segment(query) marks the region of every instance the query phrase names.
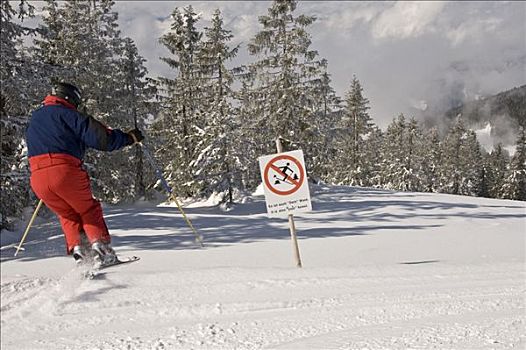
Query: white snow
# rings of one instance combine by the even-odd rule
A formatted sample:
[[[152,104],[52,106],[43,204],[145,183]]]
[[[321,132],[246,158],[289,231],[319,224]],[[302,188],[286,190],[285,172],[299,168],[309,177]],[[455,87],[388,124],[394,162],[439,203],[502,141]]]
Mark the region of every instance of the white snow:
[[[516,146],[514,145],[510,145],[512,146],[505,146],[504,149],[508,152],[511,157],[513,157],[516,151]]]
[[[491,123],[487,122],[485,127],[480,129],[476,130],[475,131],[477,138],[477,139],[483,148],[488,152],[492,152],[494,148],[493,143],[493,138],[491,134],[492,128]]]
[[[324,186],[311,188],[314,212],[295,216],[303,267],[295,268],[286,219],[267,219],[262,195],[257,196],[227,212],[215,207],[187,207],[187,214],[205,239],[205,248],[198,247],[176,208],[149,206],[105,206],[105,212],[117,251],[123,255],[140,255],[139,262],[106,270],[93,280],[82,280],[72,258],[64,256],[63,239],[55,219],[38,221],[30,233],[25,249],[16,259],[12,257],[14,250],[8,246],[20,239],[20,232],[2,235],[1,290],[1,350],[40,349],[443,349],[524,349],[526,344],[525,271],[526,203],[522,202],[434,194],[402,193],[369,189]]]

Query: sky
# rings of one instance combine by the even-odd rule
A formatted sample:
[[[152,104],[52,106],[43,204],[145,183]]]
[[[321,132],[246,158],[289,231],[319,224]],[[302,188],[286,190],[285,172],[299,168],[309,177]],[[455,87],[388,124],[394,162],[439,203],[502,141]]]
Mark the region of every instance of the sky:
[[[476,99],[526,84],[526,2],[501,1],[497,2],[485,1],[442,2],[438,1],[403,2],[327,1],[299,1],[295,14],[314,15],[317,19],[309,31],[312,36],[312,48],[319,52],[320,57],[327,59],[335,90],[341,97],[347,92],[354,74],[359,79],[364,89],[364,94],[370,101],[370,115],[382,129],[400,113],[417,117],[423,112],[433,115],[464,100]],[[208,26],[213,12],[217,7],[222,12],[226,29],[233,30],[232,45],[241,44],[239,55],[232,65],[245,64],[255,60],[247,54],[246,45],[261,28],[257,17],[267,14],[270,1],[117,1],[114,8],[118,13],[121,32],[135,41],[141,55],[147,59],[146,65],[151,76],[174,76],[175,72],[158,58],[168,56],[168,51],[158,42],[158,38],[170,29],[171,20],[170,15],[174,8],[190,5],[201,15],[200,27]]]

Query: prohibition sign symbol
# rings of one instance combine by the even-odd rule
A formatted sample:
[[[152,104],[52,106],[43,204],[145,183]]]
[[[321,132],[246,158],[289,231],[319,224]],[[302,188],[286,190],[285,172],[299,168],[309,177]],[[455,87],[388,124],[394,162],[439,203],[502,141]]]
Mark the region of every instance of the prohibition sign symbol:
[[[264,180],[266,185],[269,190],[278,195],[288,195],[292,194],[298,190],[301,186],[305,178],[303,168],[300,162],[295,158],[288,155],[279,155],[270,160],[267,164],[264,171]],[[280,190],[276,188],[276,184],[281,182],[277,181],[273,185],[269,180],[271,173],[271,171],[275,173],[273,177],[283,177],[282,181],[294,186],[290,189],[286,190]],[[279,162],[283,160],[289,161],[291,162],[296,165],[299,173],[294,176],[290,176],[291,174],[287,173],[287,169],[292,170],[287,166],[291,163],[288,162],[285,167],[280,167]]]

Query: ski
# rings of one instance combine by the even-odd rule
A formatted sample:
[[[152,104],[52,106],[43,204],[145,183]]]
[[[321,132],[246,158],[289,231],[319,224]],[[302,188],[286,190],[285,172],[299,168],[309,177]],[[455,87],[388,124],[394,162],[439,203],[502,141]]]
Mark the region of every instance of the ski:
[[[140,257],[134,256],[130,256],[132,257],[128,257],[121,259],[117,258],[114,262],[108,264],[104,264],[98,267],[97,270],[102,270],[111,267],[134,262],[140,260]]]
[[[81,273],[82,278],[90,280],[96,278],[99,272],[108,268],[125,264],[131,263],[140,260],[140,257],[134,256],[130,256],[132,257],[119,258],[115,261],[111,263],[97,266],[93,266],[88,270]]]

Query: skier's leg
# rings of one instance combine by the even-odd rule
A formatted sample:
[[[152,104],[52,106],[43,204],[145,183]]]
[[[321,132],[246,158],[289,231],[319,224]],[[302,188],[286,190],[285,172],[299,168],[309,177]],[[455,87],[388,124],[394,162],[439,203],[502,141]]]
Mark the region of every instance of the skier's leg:
[[[81,217],[76,213],[72,207],[61,198],[49,189],[48,182],[49,175],[46,169],[42,169],[33,173],[30,180],[32,189],[39,198],[43,200],[47,207],[51,209],[58,217],[65,237],[67,254],[70,254],[74,247],[80,245],[81,240],[80,233],[82,225]]]
[[[80,246],[82,242],[80,232],[82,228],[82,224],[80,216],[71,209],[70,210],[58,209],[55,208],[55,212],[57,213],[65,237],[67,248],[68,255],[70,254],[75,246]],[[64,202],[65,206],[68,204]]]
[[[67,176],[63,178],[58,178],[52,189],[74,209],[76,213],[80,216],[83,228],[90,243],[93,243],[97,241],[105,243],[110,243],[111,239],[104,219],[100,203],[93,197],[91,189],[89,177],[86,171],[78,167],[67,167],[64,172]]]

